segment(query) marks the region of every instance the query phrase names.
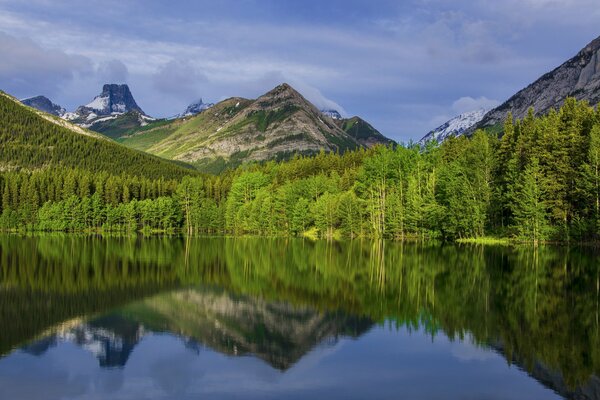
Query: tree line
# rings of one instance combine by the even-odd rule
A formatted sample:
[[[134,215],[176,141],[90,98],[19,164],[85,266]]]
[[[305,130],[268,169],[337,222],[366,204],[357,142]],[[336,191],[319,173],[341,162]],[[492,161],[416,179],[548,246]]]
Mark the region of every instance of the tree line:
[[[190,175],[170,179],[141,177],[125,172],[118,175],[72,168],[62,168],[0,173],[1,227],[5,229],[76,231],[183,231],[190,234],[216,234],[282,236],[308,235],[320,237],[367,237],[403,239],[437,239],[448,240],[496,235],[531,241],[550,240],[594,240],[600,234],[600,112],[583,102],[568,98],[563,107],[537,118],[531,109],[523,120],[514,120],[509,114],[501,136],[478,130],[469,138],[463,136],[449,139],[440,144],[381,146],[338,154],[321,153],[313,157],[298,156],[288,161],[246,165],[218,176]]]

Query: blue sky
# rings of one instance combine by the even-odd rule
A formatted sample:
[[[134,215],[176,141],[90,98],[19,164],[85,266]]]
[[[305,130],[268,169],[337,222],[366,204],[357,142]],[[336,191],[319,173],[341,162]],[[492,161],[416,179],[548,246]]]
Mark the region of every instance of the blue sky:
[[[0,0],[0,88],[20,98],[41,94],[70,109],[90,101],[105,82],[128,82],[138,103],[148,114],[159,117],[172,115],[183,110],[187,104],[199,97],[215,102],[231,96],[256,97],[282,82],[288,82],[318,106],[338,108],[344,115],[360,115],[389,137],[402,141],[417,139],[452,116],[482,106],[493,106],[572,56],[600,33],[600,8],[597,0],[478,0],[344,1],[228,0],[196,1],[93,1],[29,0],[25,2]]]

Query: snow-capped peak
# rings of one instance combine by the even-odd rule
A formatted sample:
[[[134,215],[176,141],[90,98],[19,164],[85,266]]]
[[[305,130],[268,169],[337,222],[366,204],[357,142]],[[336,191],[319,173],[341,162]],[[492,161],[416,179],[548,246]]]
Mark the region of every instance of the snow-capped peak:
[[[333,109],[324,109],[320,110],[322,114],[336,120],[338,120],[342,119],[342,117],[340,113],[337,110]]]
[[[86,115],[90,113],[94,113],[100,116],[110,115],[116,113],[126,113],[132,111],[136,111],[144,115],[143,111],[136,103],[129,89],[128,85],[124,84],[105,84],[100,95],[95,96],[91,102],[78,108],[79,109],[74,112],[81,115]]]
[[[100,95],[95,97],[94,98],[94,99],[89,103],[84,106],[88,108],[89,108],[93,110],[101,111],[105,111],[108,107],[109,101],[109,97]]]
[[[481,108],[479,109],[463,113],[458,116],[453,118],[425,135],[419,142],[421,144],[434,140],[440,142],[449,137],[461,135],[470,128],[482,120],[484,116],[490,109]]]
[[[211,103],[204,103],[201,97],[199,100],[194,102],[187,106],[187,107],[182,113],[175,116],[173,117],[176,118],[180,118],[195,115],[213,106],[215,104]]]

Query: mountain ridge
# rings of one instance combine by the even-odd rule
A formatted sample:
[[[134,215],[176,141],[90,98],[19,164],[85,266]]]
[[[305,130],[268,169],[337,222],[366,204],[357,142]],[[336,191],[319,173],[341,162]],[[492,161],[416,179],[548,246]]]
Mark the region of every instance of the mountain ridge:
[[[187,118],[174,120],[167,123],[154,123],[121,139],[124,144],[167,158],[193,163],[203,169],[208,168],[211,172],[229,166],[235,166],[247,161],[263,161],[273,159],[284,159],[296,154],[314,154],[322,150],[330,152],[338,152],[370,146],[378,143],[387,144],[393,141],[386,138],[365,122],[360,125],[371,127],[362,130],[354,136],[344,130],[341,125],[344,120],[334,120],[326,116],[318,109],[287,83],[283,83],[254,100],[239,98],[229,98],[196,115]]]
[[[600,35],[584,47],[573,57],[551,71],[544,74],[532,83],[520,90],[499,106],[489,111],[472,129],[491,127],[504,121],[510,111],[514,118],[521,119],[525,116],[529,107],[533,107],[536,114],[544,114],[551,109],[555,109],[561,106],[567,97],[573,97],[579,100],[587,100],[592,106],[600,103]]]
[[[485,114],[490,110],[482,108],[479,109],[463,113],[462,113],[434,129],[429,132],[419,140],[418,144],[424,144],[432,140],[440,142],[450,137],[459,136],[466,132],[475,125],[481,121]]]

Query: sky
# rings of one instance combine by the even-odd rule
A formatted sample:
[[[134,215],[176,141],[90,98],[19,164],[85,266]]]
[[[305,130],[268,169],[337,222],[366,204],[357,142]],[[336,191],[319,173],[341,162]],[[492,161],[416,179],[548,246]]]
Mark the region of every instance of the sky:
[[[105,83],[127,83],[140,107],[148,114],[160,118],[182,112],[189,103],[203,97],[205,102],[216,102],[232,96],[255,98],[286,81],[320,108],[335,108],[345,116],[359,115],[387,136],[402,142],[418,139],[453,116],[481,107],[494,107],[543,74],[563,63],[600,34],[600,8],[597,0],[369,0],[301,0],[216,0],[208,1],[108,0],[68,1],[54,0],[0,1],[0,89],[21,99],[42,94],[69,110],[91,101]]]

